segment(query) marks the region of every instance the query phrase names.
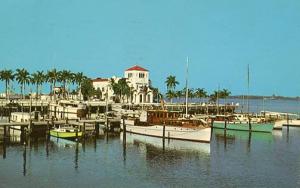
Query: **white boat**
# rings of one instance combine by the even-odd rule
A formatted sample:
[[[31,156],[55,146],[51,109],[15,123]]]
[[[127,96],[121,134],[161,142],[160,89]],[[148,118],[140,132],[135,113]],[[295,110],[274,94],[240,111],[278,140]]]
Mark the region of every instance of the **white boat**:
[[[164,109],[160,110],[152,110],[142,111],[138,123],[141,125],[147,125],[145,126],[137,126],[127,125],[125,121],[126,127],[126,131],[132,133],[136,134],[149,136],[162,138],[164,137],[170,139],[182,140],[209,143],[211,138],[211,129],[205,121],[201,119],[194,119],[189,116],[188,111],[188,57],[187,59],[186,82],[186,111],[184,115],[177,111],[169,111]],[[165,124],[165,126],[162,125]]]
[[[163,133],[163,126],[161,125],[145,126],[136,126],[126,125],[126,132],[142,135],[154,137],[163,138],[164,135],[166,139],[169,139],[182,140],[189,141],[200,142],[209,143],[211,138],[211,128],[205,128],[201,129],[193,128],[187,128],[175,126],[165,126],[165,133]]]
[[[87,112],[86,108],[86,104],[82,103],[79,101],[61,100],[57,102],[50,103],[50,109],[49,107],[50,115],[50,116],[54,117],[58,119],[66,119],[64,118],[73,119],[78,119],[86,117]]]

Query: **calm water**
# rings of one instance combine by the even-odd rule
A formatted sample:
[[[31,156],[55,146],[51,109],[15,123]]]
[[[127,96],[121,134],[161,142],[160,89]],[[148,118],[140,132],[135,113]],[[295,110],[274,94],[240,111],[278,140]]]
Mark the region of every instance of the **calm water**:
[[[0,188],[5,187],[300,187],[300,128],[291,128],[287,131],[286,127],[281,131],[275,131],[271,134],[265,133],[253,133],[234,131],[227,131],[225,136],[223,130],[213,130],[212,143],[205,144],[177,141],[166,141],[164,146],[161,139],[127,134],[125,145],[121,135],[105,136],[95,139],[91,138],[83,142],[75,142],[51,138],[48,142],[45,138],[33,139],[29,140],[26,146],[15,141],[5,145],[0,143]],[[300,112],[298,101],[272,100],[264,101],[264,105],[261,100],[251,100],[251,111],[260,111],[264,106],[265,110],[296,113]]]
[[[0,160],[0,187],[132,187],[300,187],[300,129],[290,128],[288,132],[285,127],[282,132],[278,131],[272,134],[264,133],[252,133],[250,136],[248,132],[227,131],[226,137],[222,130],[213,130],[212,142],[208,144],[166,141],[163,148],[162,140],[148,137],[127,134],[126,144],[123,144],[123,139],[118,135],[93,139],[78,143],[59,139],[51,138],[48,142],[44,139],[31,139],[26,146],[16,143],[11,143],[5,146],[1,145],[0,152],[2,156]]]

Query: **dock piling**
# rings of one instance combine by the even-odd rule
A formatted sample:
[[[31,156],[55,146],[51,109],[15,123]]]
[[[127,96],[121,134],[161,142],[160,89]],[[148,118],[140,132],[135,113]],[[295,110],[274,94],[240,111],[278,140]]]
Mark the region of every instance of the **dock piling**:
[[[83,122],[83,131],[82,131],[83,133],[84,139],[86,135],[86,122]]]
[[[76,132],[76,141],[78,141],[78,125],[77,125],[75,130]]]
[[[287,112],[287,129],[289,132],[289,114]]]
[[[95,122],[95,135],[98,136],[99,136],[99,123]]]

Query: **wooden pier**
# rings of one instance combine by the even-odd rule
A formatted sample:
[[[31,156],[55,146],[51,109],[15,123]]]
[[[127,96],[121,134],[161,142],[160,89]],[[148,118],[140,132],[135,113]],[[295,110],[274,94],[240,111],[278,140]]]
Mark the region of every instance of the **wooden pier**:
[[[32,136],[44,136],[49,133],[50,130],[58,125],[66,124],[72,126],[73,126],[83,133],[83,137],[85,137],[89,135],[99,135],[99,129],[106,129],[106,131],[112,131],[116,128],[120,128],[120,121],[115,119],[109,119],[108,118],[107,123],[105,119],[86,120],[68,120],[70,119],[63,120],[59,120],[47,119],[44,121],[39,121],[17,122],[8,122],[0,123],[0,134],[3,135],[3,140],[10,136],[10,130],[22,131],[21,132],[21,137]]]

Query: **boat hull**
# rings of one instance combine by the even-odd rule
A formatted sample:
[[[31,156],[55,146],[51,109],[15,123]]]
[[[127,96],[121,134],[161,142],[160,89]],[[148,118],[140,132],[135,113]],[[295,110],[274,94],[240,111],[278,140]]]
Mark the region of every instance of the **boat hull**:
[[[163,126],[159,125],[149,126],[134,126],[126,125],[126,132],[142,135],[155,137],[162,138],[165,136],[166,139],[170,139],[181,140],[189,141],[202,142],[209,143],[211,138],[211,128],[197,129],[184,128],[180,127],[170,126],[165,126],[165,135],[163,135]]]
[[[55,137],[62,138],[74,138],[76,137],[76,133],[77,132],[61,132],[53,130],[51,130],[50,133],[50,135]],[[78,132],[78,135],[77,136],[80,137],[82,136],[82,132]]]
[[[273,123],[253,123],[251,126],[251,131],[256,132],[272,132],[274,125]],[[226,129],[231,130],[248,131],[250,131],[250,128],[248,124],[246,123],[228,123]],[[223,122],[214,122],[213,124],[213,128],[216,128],[225,129],[225,123]]]

